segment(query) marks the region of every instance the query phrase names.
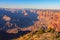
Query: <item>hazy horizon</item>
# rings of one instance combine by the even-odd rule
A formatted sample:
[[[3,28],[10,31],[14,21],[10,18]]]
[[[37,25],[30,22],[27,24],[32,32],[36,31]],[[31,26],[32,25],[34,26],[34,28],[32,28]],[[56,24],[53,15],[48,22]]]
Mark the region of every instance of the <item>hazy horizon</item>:
[[[38,9],[60,9],[60,0],[0,0],[0,8],[25,8]]]

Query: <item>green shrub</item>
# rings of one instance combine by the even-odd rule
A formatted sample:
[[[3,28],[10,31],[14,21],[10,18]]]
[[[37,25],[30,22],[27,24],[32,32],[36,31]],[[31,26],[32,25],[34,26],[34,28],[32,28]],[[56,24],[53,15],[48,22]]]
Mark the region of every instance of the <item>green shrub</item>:
[[[54,29],[50,28],[48,29],[46,29],[45,32],[50,32],[54,33],[56,31]]]
[[[44,30],[41,28],[35,33],[40,34],[44,33]]]
[[[56,39],[59,40],[60,40],[60,36],[59,38]]]

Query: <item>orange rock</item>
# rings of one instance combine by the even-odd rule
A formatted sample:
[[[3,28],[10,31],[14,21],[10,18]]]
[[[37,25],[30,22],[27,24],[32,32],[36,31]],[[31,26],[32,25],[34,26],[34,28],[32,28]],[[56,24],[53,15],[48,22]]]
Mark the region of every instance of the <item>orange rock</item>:
[[[9,16],[5,15],[3,16],[3,20],[8,21],[12,20],[11,19]]]

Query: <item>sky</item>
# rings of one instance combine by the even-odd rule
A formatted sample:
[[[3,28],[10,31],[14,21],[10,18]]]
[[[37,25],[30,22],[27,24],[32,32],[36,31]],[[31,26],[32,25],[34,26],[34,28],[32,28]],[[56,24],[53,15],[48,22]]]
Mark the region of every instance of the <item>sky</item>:
[[[0,0],[0,8],[27,8],[40,9],[60,9],[60,0]]]

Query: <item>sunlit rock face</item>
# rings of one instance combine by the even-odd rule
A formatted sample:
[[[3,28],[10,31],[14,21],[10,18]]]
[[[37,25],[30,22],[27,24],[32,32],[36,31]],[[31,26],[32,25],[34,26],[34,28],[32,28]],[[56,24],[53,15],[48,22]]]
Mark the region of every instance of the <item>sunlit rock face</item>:
[[[30,10],[30,12],[34,12],[34,10]]]
[[[17,32],[18,34],[18,29],[14,28],[15,29],[9,29],[5,32],[10,33],[16,34]]]
[[[5,21],[10,21],[11,19],[9,16],[5,15],[3,17],[4,22]]]
[[[29,14],[25,11],[27,10],[23,10],[23,15],[26,16]]]
[[[35,13],[36,13],[36,10],[31,9],[30,12]]]
[[[60,18],[60,11],[58,10],[38,10],[37,13],[39,15],[38,18],[40,20],[41,24],[47,25],[48,28],[51,28],[55,30],[56,31],[60,32],[60,20],[59,22]]]

